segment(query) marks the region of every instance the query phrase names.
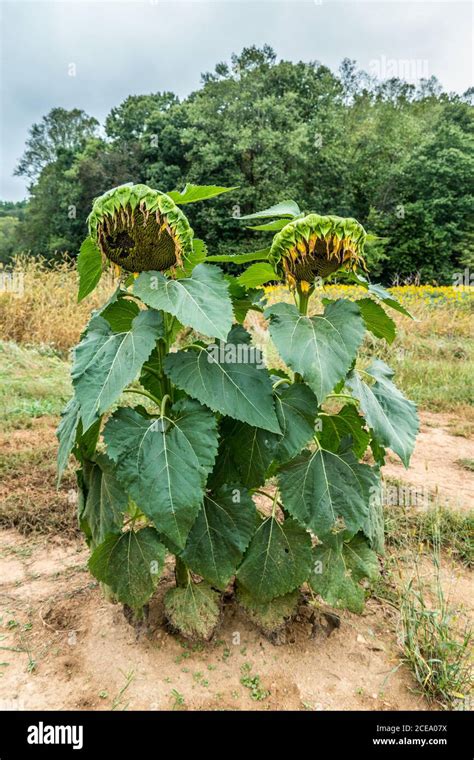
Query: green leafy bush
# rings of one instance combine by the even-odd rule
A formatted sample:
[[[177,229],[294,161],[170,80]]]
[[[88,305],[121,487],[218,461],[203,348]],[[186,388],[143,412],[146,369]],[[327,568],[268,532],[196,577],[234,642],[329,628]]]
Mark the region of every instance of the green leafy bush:
[[[382,305],[407,313],[386,291],[363,277],[365,231],[355,220],[302,214],[294,201],[285,201],[250,218],[263,220],[256,228],[277,233],[270,248],[243,255],[209,256],[204,242],[197,240],[179,205],[216,196],[226,188],[187,186],[182,193],[164,194],[141,185],[118,187],[95,201],[89,220],[89,234],[79,256],[80,300],[95,288],[105,264],[122,265],[121,283],[109,301],[93,313],[74,352],[72,371],[73,394],[58,428],[60,477],[72,451],[78,461],[79,521],[91,549],[90,572],[139,620],[156,588],[168,553],[175,556],[176,585],[164,597],[169,624],[189,637],[210,638],[220,618],[222,593],[235,581],[238,602],[264,630],[283,625],[298,604],[298,589],[305,583],[331,605],[361,612],[366,597],[361,581],[378,576],[378,552],[383,552],[383,519],[379,487],[379,468],[389,447],[407,467],[418,427],[416,408],[394,386],[390,367],[378,360],[362,368],[356,357],[367,330],[391,343],[396,327]],[[336,275],[363,285],[368,296],[356,301],[323,299],[324,313],[307,316],[312,292]],[[268,369],[243,324],[249,310],[260,312],[268,323],[271,338],[288,370]],[[288,284],[296,302],[266,305],[263,284],[280,280]],[[237,278],[222,273],[219,262],[251,265]],[[176,351],[176,338],[185,326],[187,336]]]

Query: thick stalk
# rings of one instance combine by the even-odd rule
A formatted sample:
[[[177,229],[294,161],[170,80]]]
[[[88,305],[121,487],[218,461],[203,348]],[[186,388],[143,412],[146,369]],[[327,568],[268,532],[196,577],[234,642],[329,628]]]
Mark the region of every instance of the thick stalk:
[[[190,572],[184,562],[176,555],[175,574],[176,585],[179,587],[186,587],[191,580]]]
[[[297,306],[298,310],[301,315],[306,316],[308,309],[309,301],[314,291],[314,286],[309,286],[307,290],[302,290],[302,283],[298,282],[297,285]],[[300,373],[295,373],[294,378],[295,383],[300,383],[304,381]]]
[[[158,357],[158,371],[152,371],[159,381],[161,398],[167,395],[172,398],[172,391],[171,384],[168,377],[164,374],[164,361],[169,351],[169,337],[167,319],[167,315],[163,312],[161,312],[164,326],[164,336],[157,341],[156,346]]]

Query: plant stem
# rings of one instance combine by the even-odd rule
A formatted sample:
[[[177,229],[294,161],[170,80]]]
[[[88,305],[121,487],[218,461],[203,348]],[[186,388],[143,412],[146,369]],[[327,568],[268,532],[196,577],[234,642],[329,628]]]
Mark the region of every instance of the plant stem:
[[[274,500],[274,497],[262,490],[258,489],[254,489],[253,492],[261,495],[266,497],[267,498],[272,501]],[[277,505],[283,510],[284,510],[284,508],[283,504],[279,501],[277,501]],[[277,494],[279,492],[276,492],[276,496]]]
[[[314,291],[314,285],[309,287],[308,291],[303,291],[299,281],[297,284],[297,304],[298,310],[301,315],[306,316],[307,314],[309,302],[310,298]],[[294,378],[294,383],[303,383],[303,378],[300,373],[295,373]]]
[[[161,417],[163,418],[165,415],[166,408],[167,402],[171,400],[170,395],[166,394],[163,398],[161,402]]]
[[[352,402],[355,404],[359,404],[358,400],[351,396],[346,394],[339,394],[335,393],[337,394],[328,394],[325,399],[335,398],[339,398],[347,400]]]
[[[276,489],[273,501],[272,512],[272,518],[276,517],[275,516],[276,509],[278,501],[277,503],[277,500],[278,492]]]
[[[160,407],[160,403],[159,401],[154,395],[149,392],[145,390],[131,389],[126,389],[125,388],[124,393],[134,393],[148,398],[154,402],[158,407]]]
[[[297,302],[298,310],[301,315],[307,315],[309,301],[314,291],[314,285],[308,287],[308,290],[302,290],[301,283],[297,282],[297,296],[298,294]]]
[[[191,578],[190,573],[187,567],[183,561],[180,557],[176,556],[175,573],[176,586],[181,587],[185,587],[191,582]]]

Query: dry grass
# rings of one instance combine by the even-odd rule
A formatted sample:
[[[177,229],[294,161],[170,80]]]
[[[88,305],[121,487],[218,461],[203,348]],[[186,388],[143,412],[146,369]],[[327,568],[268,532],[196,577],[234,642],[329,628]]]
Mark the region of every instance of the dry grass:
[[[79,534],[76,515],[76,483],[72,467],[67,470],[59,489],[56,488],[56,464],[57,442],[55,435],[56,419],[47,416],[34,420],[29,430],[19,429],[0,435],[0,528],[15,528],[22,534],[58,534],[69,538]]]
[[[44,262],[26,257],[21,257],[16,260],[13,271],[15,275],[14,284],[22,284],[23,294],[0,291],[0,311],[1,339],[28,345],[46,345],[64,354],[78,341],[80,334],[88,320],[91,310],[104,303],[116,286],[116,282],[110,277],[103,277],[95,292],[81,303],[77,305],[77,272],[69,263],[60,263],[51,268],[46,266]]]
[[[388,309],[397,324],[398,332],[395,342],[390,346],[368,335],[363,346],[362,359],[375,354],[389,363],[395,371],[397,384],[421,407],[435,411],[464,410],[473,402],[472,378],[474,374],[474,347],[472,337],[473,288],[405,286],[392,289],[393,294],[412,312],[416,322]],[[77,304],[77,274],[71,264],[63,263],[49,269],[40,261],[24,257],[16,260],[14,273],[23,277],[23,296],[0,291],[0,339],[24,345],[45,346],[64,356],[77,341],[89,318],[91,310],[104,303],[118,282],[111,277],[104,276],[96,291],[81,303]],[[270,341],[263,317],[253,312],[247,320],[257,342],[266,354],[269,366],[282,366]],[[322,309],[321,297],[363,297],[367,292],[352,286],[330,286],[311,300],[312,314]],[[292,295],[282,287],[268,289],[270,301],[283,300],[292,301]],[[469,435],[470,429],[459,429],[459,435]]]

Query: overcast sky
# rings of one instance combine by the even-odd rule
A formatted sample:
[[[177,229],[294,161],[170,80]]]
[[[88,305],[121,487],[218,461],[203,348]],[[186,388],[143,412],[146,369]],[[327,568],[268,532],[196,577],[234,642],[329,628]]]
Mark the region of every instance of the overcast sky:
[[[218,61],[226,60],[245,46],[269,43],[280,58],[294,61],[318,60],[336,70],[344,57],[354,58],[364,69],[389,74],[394,60],[400,68],[408,60],[414,74],[437,76],[446,91],[464,92],[472,83],[472,4],[455,0],[370,2],[329,0],[289,0],[285,2],[242,0],[175,0],[169,3],[162,0],[50,0],[46,1],[1,0],[1,161],[0,200],[18,200],[26,196],[26,182],[11,175],[22,152],[29,127],[55,106],[67,108],[79,107],[102,121],[111,108],[129,95],[170,90],[182,97],[198,87],[201,72],[212,70]],[[76,76],[68,75],[74,63]]]

